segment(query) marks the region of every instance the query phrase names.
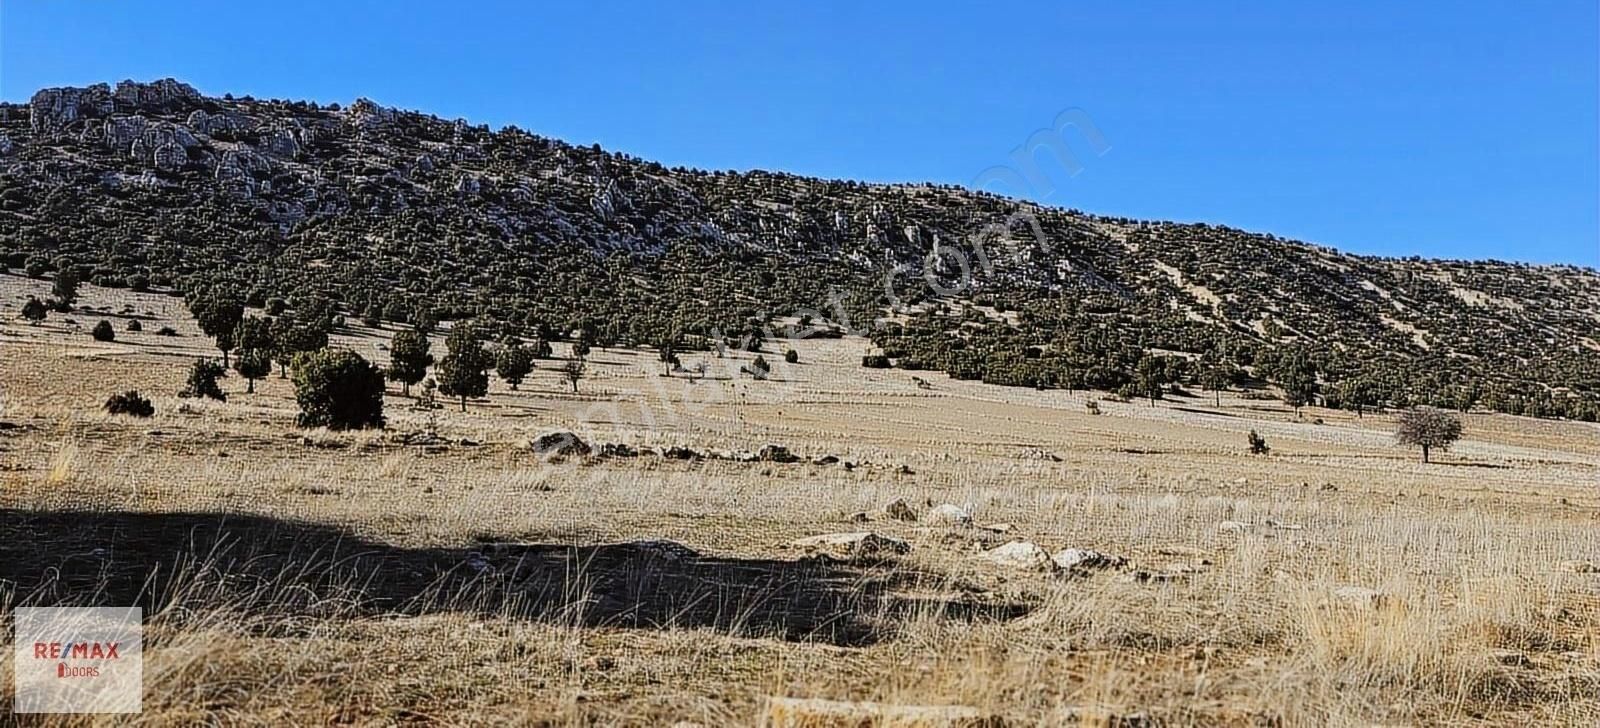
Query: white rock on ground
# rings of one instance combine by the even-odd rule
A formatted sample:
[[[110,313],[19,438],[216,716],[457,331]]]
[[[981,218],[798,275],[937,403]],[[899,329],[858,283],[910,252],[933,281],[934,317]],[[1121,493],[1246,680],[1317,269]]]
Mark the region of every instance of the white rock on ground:
[[[1354,608],[1373,609],[1381,609],[1397,603],[1399,601],[1392,595],[1372,588],[1350,585],[1334,587],[1330,593],[1332,605]]]
[[[972,517],[968,510],[955,505],[946,503],[931,509],[926,516],[926,520],[933,523],[955,524],[966,525],[971,523]]]
[[[822,555],[845,560],[860,558],[873,558],[907,554],[910,550],[910,544],[903,540],[870,532],[844,532],[818,535],[799,539],[790,543],[791,547],[803,550],[808,554]]]
[[[1024,541],[1014,541],[982,553],[982,557],[989,562],[1010,568],[1043,571],[1053,571],[1056,567],[1050,556],[1044,549],[1033,543]]]

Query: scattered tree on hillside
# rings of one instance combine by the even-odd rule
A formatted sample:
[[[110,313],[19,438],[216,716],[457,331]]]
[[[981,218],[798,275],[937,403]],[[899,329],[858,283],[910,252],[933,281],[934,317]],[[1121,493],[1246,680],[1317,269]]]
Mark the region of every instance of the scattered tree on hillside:
[[[329,348],[314,352],[300,354],[295,361],[293,378],[297,402],[301,410],[296,422],[303,427],[326,427],[337,430],[384,426],[385,419],[383,413],[384,376],[380,368],[349,350]]]
[[[585,361],[581,358],[575,357],[566,361],[561,370],[563,376],[570,384],[574,393],[578,392],[578,382],[585,377]]]
[[[1203,390],[1213,392],[1215,399],[1215,405],[1220,407],[1220,394],[1229,387],[1232,377],[1226,367],[1221,364],[1212,364],[1201,371],[1199,382]]]
[[[787,364],[797,364],[799,361],[799,356],[796,350],[790,348],[785,352],[784,359]]]
[[[423,380],[428,368],[435,362],[430,352],[431,345],[426,335],[416,330],[403,330],[396,333],[392,339],[390,349],[390,366],[388,370],[388,379],[401,383],[405,394],[409,396],[411,386]]]
[[[63,312],[70,311],[77,298],[80,281],[74,268],[70,266],[64,266],[57,269],[52,286],[52,297],[57,310]]]
[[[217,347],[223,354],[223,367],[228,368],[230,360],[230,353],[235,347],[234,333],[244,316],[244,301],[233,292],[221,287],[193,291],[186,299],[188,307],[203,332],[214,338]]]
[[[91,332],[92,337],[97,341],[108,342],[115,340],[115,330],[111,323],[107,320],[100,320],[93,328]]]
[[[270,329],[273,346],[272,357],[279,365],[281,377],[287,377],[287,371],[297,354],[317,351],[327,347],[329,343],[328,329],[323,324],[316,321],[304,321],[286,316],[280,316],[272,322]]]
[[[499,376],[510,385],[511,390],[516,390],[522,382],[533,369],[533,359],[531,351],[515,339],[508,339],[501,347],[496,359],[496,370]]]
[[[459,398],[461,411],[465,412],[468,398],[484,396],[487,392],[488,382],[487,370],[492,362],[471,324],[463,323],[453,328],[446,341],[447,353],[439,362],[436,374],[439,390],[443,395]]]
[[[1396,435],[1400,445],[1420,446],[1424,463],[1430,462],[1430,451],[1435,447],[1448,450],[1451,444],[1460,438],[1464,428],[1462,420],[1454,413],[1431,407],[1417,407],[1400,413]]]

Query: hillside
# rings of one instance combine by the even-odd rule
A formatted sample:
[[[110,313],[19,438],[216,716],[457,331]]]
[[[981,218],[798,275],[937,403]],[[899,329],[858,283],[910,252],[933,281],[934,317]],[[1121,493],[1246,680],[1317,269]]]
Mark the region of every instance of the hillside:
[[[779,318],[803,314],[872,336],[885,356],[867,363],[944,370],[960,378],[1039,387],[1090,387],[1158,397],[1190,383],[1211,388],[1277,386],[1288,396],[1346,406],[1398,406],[1417,402],[1593,420],[1600,411],[1600,273],[1581,267],[1366,257],[1223,227],[1117,219],[1037,206],[951,186],[861,184],[765,172],[729,173],[676,168],[530,134],[389,109],[363,99],[346,106],[203,95],[171,79],[40,90],[28,104],[0,106],[0,263],[41,277],[69,265],[95,284],[177,290],[229,283],[254,304],[281,297],[295,310],[324,298],[348,315],[395,320],[484,318],[519,336],[561,339],[581,330],[600,344],[651,345],[670,337],[691,348],[758,331]],[[948,251],[928,266],[929,251]]]

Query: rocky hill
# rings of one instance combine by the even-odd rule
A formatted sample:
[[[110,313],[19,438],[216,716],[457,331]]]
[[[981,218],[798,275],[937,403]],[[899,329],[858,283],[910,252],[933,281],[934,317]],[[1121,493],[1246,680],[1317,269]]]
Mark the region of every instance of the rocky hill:
[[[559,338],[580,332],[599,343],[709,345],[718,337],[775,336],[768,324],[798,316],[871,335],[883,351],[868,364],[938,369],[1004,384],[1174,391],[1209,378],[1214,386],[1279,385],[1331,404],[1379,406],[1421,402],[1593,419],[1600,410],[1600,273],[1583,267],[1365,257],[1225,227],[1115,219],[1035,205],[951,186],[865,184],[763,172],[715,172],[677,168],[531,134],[386,108],[362,98],[346,106],[201,94],[187,84],[170,80],[41,90],[26,104],[0,104],[0,264],[43,277],[67,265],[98,284],[181,289],[227,283],[256,303],[283,297],[292,310],[321,299],[352,316],[397,320],[481,318],[516,336]]]

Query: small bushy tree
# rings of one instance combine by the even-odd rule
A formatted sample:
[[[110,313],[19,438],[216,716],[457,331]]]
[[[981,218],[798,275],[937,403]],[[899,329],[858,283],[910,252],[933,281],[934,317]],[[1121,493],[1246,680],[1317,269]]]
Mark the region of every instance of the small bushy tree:
[[[518,341],[513,339],[505,341],[498,354],[495,367],[498,374],[509,385],[512,390],[516,390],[520,384],[533,369],[533,360],[532,353]]]
[[[195,360],[191,366],[187,379],[185,388],[179,393],[180,397],[193,398],[206,397],[222,401],[226,401],[226,396],[218,384],[217,379],[225,375],[225,368],[216,362],[206,359]]]
[[[391,363],[388,372],[388,379],[401,382],[404,393],[409,396],[411,386],[423,380],[426,375],[427,368],[433,364],[434,360],[430,352],[430,343],[426,335],[416,330],[403,330],[396,333],[391,341],[390,352]]]
[[[1464,428],[1461,418],[1452,412],[1430,407],[1419,407],[1402,412],[1399,416],[1396,435],[1399,442],[1403,445],[1420,447],[1424,464],[1430,462],[1430,451],[1435,447],[1447,450],[1462,435]]]
[[[787,350],[784,356],[785,362],[789,364],[797,364],[799,361],[799,356],[796,350],[791,348]]]
[[[136,390],[130,390],[123,393],[111,395],[103,406],[108,413],[115,415],[120,414],[143,418],[151,417],[154,413],[153,404]]]
[[[78,295],[79,280],[75,270],[70,266],[64,266],[57,270],[52,286],[52,295],[57,309],[63,312],[70,311]]]
[[[741,368],[741,371],[748,374],[755,380],[765,380],[770,373],[770,365],[761,355],[757,355],[749,364]]]
[[[23,306],[21,312],[22,316],[32,324],[36,324],[46,318],[47,314],[47,308],[44,303],[36,297],[30,296]]]
[[[235,293],[221,288],[195,290],[186,299],[186,303],[202,331],[207,335],[213,337],[219,350],[223,353],[223,368],[230,366],[230,353],[235,347],[234,332],[243,319],[244,309],[243,299]]]
[[[581,358],[575,357],[568,360],[564,365],[562,369],[562,375],[570,384],[574,393],[577,393],[579,381],[585,377],[585,361]]]
[[[1252,429],[1248,435],[1249,450],[1252,454],[1261,455],[1265,455],[1270,452],[1270,448],[1265,439],[1256,431]]]
[[[109,342],[115,340],[115,330],[111,323],[107,320],[101,320],[91,329],[91,335],[96,341]]]
[[[446,341],[447,353],[439,362],[437,373],[439,391],[444,395],[459,398],[461,410],[465,413],[467,398],[484,396],[487,392],[488,382],[487,370],[491,361],[472,325],[463,324],[453,328]]]
[[[383,413],[384,376],[382,370],[352,351],[329,348],[314,352],[303,353],[295,358],[293,379],[297,402],[302,410],[296,421],[301,427],[326,427],[337,430],[382,427],[385,421]]]

